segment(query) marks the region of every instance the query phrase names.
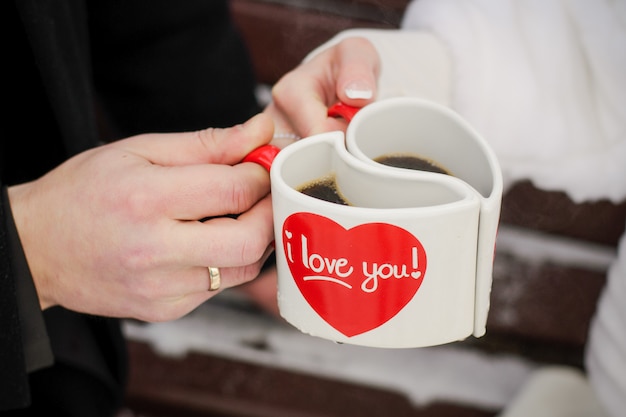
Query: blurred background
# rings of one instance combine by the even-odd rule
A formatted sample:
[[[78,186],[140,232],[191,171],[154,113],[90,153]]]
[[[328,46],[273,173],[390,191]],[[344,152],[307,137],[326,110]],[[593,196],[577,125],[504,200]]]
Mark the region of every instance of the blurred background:
[[[618,241],[626,226],[626,201],[618,204],[607,201],[576,204],[564,193],[537,189],[529,181],[513,185],[504,197],[495,264],[491,304],[486,336],[445,346],[410,350],[382,350],[340,345],[303,335],[236,295],[225,292],[178,322],[151,325],[129,322],[125,327],[129,340],[131,374],[126,408],[121,416],[169,417],[200,416],[247,417],[432,416],[483,417],[505,415],[509,406],[541,370],[557,370],[571,381],[584,381],[584,351],[590,323],[611,262],[615,259]],[[298,64],[308,52],[340,31],[351,27],[398,28],[408,0],[231,0],[234,19],[249,48],[259,86],[259,101],[267,101],[270,87],[286,72]]]

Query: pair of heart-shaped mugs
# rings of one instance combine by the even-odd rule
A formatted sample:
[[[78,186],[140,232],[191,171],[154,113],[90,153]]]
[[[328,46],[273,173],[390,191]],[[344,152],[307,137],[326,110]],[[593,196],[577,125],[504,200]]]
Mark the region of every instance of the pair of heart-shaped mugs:
[[[377,347],[415,347],[437,345],[484,334],[489,304],[495,243],[502,193],[502,177],[497,159],[487,143],[466,121],[448,108],[418,98],[391,98],[372,103],[359,110],[333,107],[331,111],[350,120],[346,132],[331,132],[302,139],[282,149],[263,147],[250,154],[245,160],[259,163],[270,170],[276,244],[276,260],[278,276],[278,304],[283,317],[301,331],[338,342]],[[384,155],[410,155],[434,161],[446,168],[451,175],[385,166],[375,160]],[[307,195],[300,191],[308,184],[331,178],[349,204],[341,205]]]

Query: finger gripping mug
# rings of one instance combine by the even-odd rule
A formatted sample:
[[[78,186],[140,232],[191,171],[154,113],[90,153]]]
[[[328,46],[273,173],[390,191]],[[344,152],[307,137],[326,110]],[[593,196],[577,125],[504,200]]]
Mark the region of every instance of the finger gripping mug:
[[[488,309],[495,241],[502,193],[501,173],[495,156],[484,140],[464,121],[449,109],[419,99],[397,98],[372,103],[354,115],[345,134],[334,132],[309,137],[286,147],[276,157],[270,171],[272,188],[278,281],[278,303],[282,317],[303,332],[338,342],[377,347],[418,347],[442,344],[484,334]],[[436,172],[386,166],[378,160],[395,157],[405,160],[415,158],[444,167]],[[335,201],[308,191],[321,186],[340,197]]]

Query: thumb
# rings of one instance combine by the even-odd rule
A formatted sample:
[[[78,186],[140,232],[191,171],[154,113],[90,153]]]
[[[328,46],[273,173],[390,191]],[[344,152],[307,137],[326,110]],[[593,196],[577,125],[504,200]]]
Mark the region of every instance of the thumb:
[[[258,114],[242,124],[227,128],[210,128],[198,131],[190,132],[159,134],[143,134],[116,142],[112,145],[121,147],[142,157],[154,164],[166,166],[188,165],[209,163],[216,164],[234,165],[241,161],[247,154],[258,147],[268,143],[272,140],[274,127],[271,117],[265,114]]]
[[[336,72],[336,94],[339,100],[347,105],[360,107],[373,101],[375,98],[377,90],[377,81],[380,70],[380,62],[378,54],[375,48],[371,42],[364,38],[348,38],[337,45],[335,52],[337,57]]]

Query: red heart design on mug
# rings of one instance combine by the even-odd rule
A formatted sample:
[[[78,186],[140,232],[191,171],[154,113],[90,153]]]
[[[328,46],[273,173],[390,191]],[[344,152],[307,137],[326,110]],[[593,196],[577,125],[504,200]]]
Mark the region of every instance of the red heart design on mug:
[[[301,212],[290,215],[283,224],[283,248],[292,276],[305,299],[321,318],[348,338],[377,328],[388,321],[401,311],[414,296],[422,284],[425,275],[427,259],[423,246],[413,234],[397,226],[385,223],[367,223],[348,229],[325,217],[311,213]]]

